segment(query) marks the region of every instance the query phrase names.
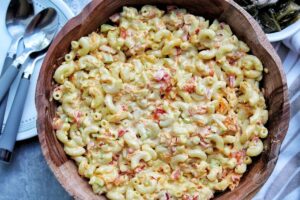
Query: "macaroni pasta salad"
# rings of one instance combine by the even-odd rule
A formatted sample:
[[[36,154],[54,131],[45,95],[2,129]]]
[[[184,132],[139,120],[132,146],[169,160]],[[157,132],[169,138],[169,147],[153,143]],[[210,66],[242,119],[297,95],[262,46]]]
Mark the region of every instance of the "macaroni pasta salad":
[[[217,21],[210,22],[202,17],[191,15],[186,10],[170,6],[164,11],[154,6],[146,5],[139,10],[131,7],[123,7],[123,11],[110,17],[112,24],[104,24],[96,31],[71,43],[71,51],[65,55],[65,60],[54,72],[55,88],[52,96],[59,104],[53,124],[58,140],[63,143],[65,152],[77,163],[79,174],[88,179],[94,193],[106,195],[109,200],[133,200],[152,199],[169,200],[173,199],[194,200],[212,199],[215,192],[235,189],[253,158],[263,152],[263,143],[261,139],[267,137],[268,131],[264,125],[268,118],[263,92],[259,87],[259,82],[262,78],[264,69],[260,60],[249,52],[249,47],[235,36],[228,25]]]

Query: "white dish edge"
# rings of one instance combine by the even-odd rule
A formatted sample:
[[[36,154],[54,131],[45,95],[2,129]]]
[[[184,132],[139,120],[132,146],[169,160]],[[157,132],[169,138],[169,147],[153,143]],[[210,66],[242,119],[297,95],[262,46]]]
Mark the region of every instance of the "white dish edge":
[[[300,20],[298,20],[298,21],[290,25],[284,29],[278,32],[267,34],[266,34],[269,41],[271,42],[275,42],[283,40],[291,36],[296,33],[296,32],[300,30]]]

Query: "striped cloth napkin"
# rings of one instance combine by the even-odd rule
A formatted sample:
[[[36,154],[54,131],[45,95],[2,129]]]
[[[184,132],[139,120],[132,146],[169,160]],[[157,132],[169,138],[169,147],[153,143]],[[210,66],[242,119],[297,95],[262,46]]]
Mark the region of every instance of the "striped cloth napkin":
[[[296,52],[300,53],[300,31],[296,32],[295,34],[288,38],[283,41],[284,44],[292,50]]]
[[[281,43],[272,44],[277,51],[283,63],[285,74],[286,72],[291,108],[291,119],[288,132],[282,144],[280,153],[278,161],[272,174],[259,192],[255,197],[254,200],[296,200],[300,199],[300,150],[299,146],[300,142],[300,111],[300,59],[299,54],[290,50]]]
[[[288,132],[282,144],[278,161],[272,174],[257,195],[252,200],[300,200],[300,134],[298,134],[300,131],[300,70],[300,58],[298,54],[290,50],[281,43],[274,43],[273,46],[277,51],[283,63],[285,72],[287,76],[287,81],[289,89],[289,93],[291,106],[291,119]],[[78,14],[90,0],[64,0],[71,8],[75,14]]]

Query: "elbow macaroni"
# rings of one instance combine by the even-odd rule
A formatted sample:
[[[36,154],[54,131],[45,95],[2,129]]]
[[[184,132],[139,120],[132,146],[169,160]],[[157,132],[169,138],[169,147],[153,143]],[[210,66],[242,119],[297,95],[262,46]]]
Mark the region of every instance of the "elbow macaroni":
[[[147,5],[138,10],[130,7],[123,7],[123,11],[110,17],[115,25],[102,24],[100,30],[71,43],[71,51],[65,55],[65,61],[56,69],[53,78],[57,84],[52,95],[59,104],[56,116],[53,120],[53,127],[56,131],[56,137],[64,145],[65,153],[77,162],[79,174],[88,179],[93,191],[98,194],[105,194],[107,198],[114,200],[171,199],[194,199],[201,200],[212,199],[214,192],[234,189],[252,161],[251,157],[258,156],[264,148],[262,139],[267,137],[268,131],[264,125],[268,119],[268,113],[263,95],[258,85],[263,75],[263,65],[257,57],[249,54],[250,48],[235,36],[228,25],[216,20],[211,24],[203,18],[192,15],[183,9],[171,8],[166,12],[153,6]]]

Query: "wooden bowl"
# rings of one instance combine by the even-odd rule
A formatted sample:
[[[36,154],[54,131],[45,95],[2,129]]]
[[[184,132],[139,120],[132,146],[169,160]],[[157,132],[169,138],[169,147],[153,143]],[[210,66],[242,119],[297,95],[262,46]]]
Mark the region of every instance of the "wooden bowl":
[[[262,83],[264,90],[269,112],[269,120],[267,125],[270,135],[264,142],[266,147],[264,151],[249,168],[248,172],[244,175],[238,187],[232,191],[228,190],[222,193],[216,194],[216,199],[250,199],[260,188],[270,175],[274,167],[277,160],[281,144],[288,129],[289,117],[289,106],[286,79],[281,62],[279,58],[263,32],[255,20],[233,1],[227,0],[137,0],[95,0],[84,9],[82,13],[68,22],[59,33],[53,42],[49,49],[41,69],[38,81],[36,95],[36,105],[38,113],[38,119],[37,124],[42,150],[48,164],[59,181],[72,197],[79,199],[105,199],[105,197],[94,194],[86,179],[79,176],[77,172],[77,167],[73,161],[66,155],[61,144],[56,138],[51,123],[55,114],[56,106],[54,102],[49,100],[52,95],[53,85],[52,77],[56,68],[63,61],[63,55],[69,51],[71,41],[79,39],[80,37],[88,34],[95,30],[102,24],[106,22],[111,15],[119,11],[122,6],[139,6],[147,4],[160,5],[176,5],[179,7],[186,8],[190,13],[212,19],[216,18],[229,24],[239,39],[244,41],[250,46],[252,53],[258,57],[263,63],[265,67],[269,69],[269,73],[265,75]]]

